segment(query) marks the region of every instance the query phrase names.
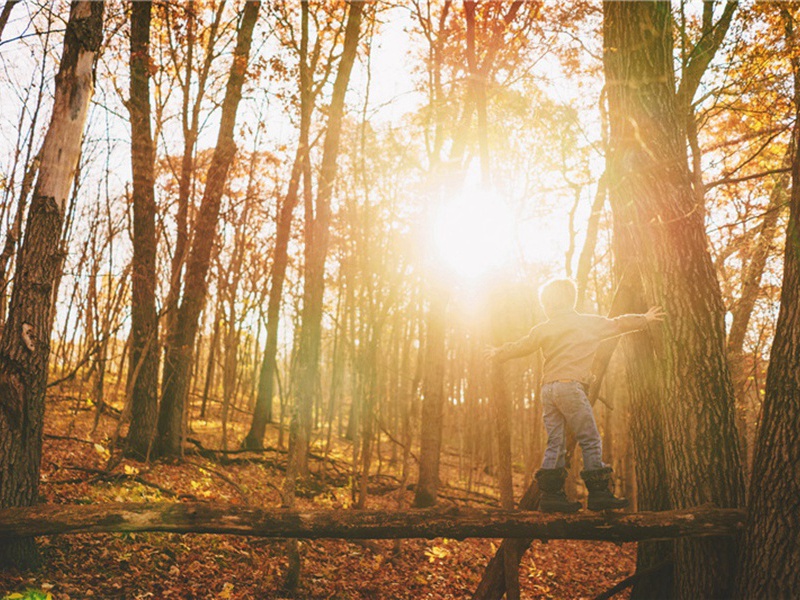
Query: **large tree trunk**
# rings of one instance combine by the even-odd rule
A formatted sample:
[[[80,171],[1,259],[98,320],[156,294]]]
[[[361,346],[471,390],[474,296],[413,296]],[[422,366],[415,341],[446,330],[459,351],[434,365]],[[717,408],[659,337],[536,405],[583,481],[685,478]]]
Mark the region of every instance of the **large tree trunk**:
[[[151,133],[150,112],[150,59],[149,44],[152,1],[134,1],[131,6],[130,100],[129,104],[132,147],[131,152],[133,183],[132,189],[133,219],[132,305],[131,312],[131,349],[129,366],[131,421],[125,445],[127,455],[142,459],[148,457],[154,434],[158,415],[158,374],[159,366],[158,321],[156,306],[156,243],[154,180],[155,149]]]
[[[800,512],[797,508],[797,500],[800,496],[800,149],[800,127],[797,120],[800,116],[800,61],[796,56],[797,42],[796,24],[790,9],[783,9],[788,44],[791,50],[795,97],[794,154],[792,162],[792,183],[789,220],[786,238],[781,304],[773,344],[771,350],[761,422],[756,442],[747,524],[742,551],[737,596],[741,598],[796,598],[800,592]]]
[[[249,57],[253,30],[260,7],[260,1],[249,1],[245,4],[238,31],[237,40],[223,104],[217,141],[207,176],[207,181],[197,218],[192,246],[187,261],[184,295],[178,312],[175,330],[169,341],[165,359],[162,395],[158,421],[156,456],[181,456],[183,416],[189,387],[194,348],[200,313],[204,304],[207,291],[207,274],[212,250],[217,233],[216,229],[222,196],[229,169],[235,153],[234,128]]]
[[[326,133],[314,214],[313,219],[306,219],[311,229],[306,231],[305,252],[305,272],[302,313],[293,376],[296,388],[295,399],[298,409],[299,424],[297,442],[298,473],[302,476],[307,475],[307,455],[312,426],[312,416],[314,399],[319,389],[319,358],[320,354],[325,265],[329,244],[331,212],[331,202],[337,170],[337,161],[345,103],[345,97],[357,52],[364,2],[353,1],[348,4],[348,14],[342,55],[333,88]]]
[[[323,510],[267,509],[215,503],[109,503],[92,505],[45,505],[33,508],[0,510],[0,539],[24,536],[76,533],[160,531],[182,533],[212,533],[280,538],[389,539],[414,538],[518,538],[598,540],[624,542],[648,539],[669,539],[690,536],[716,537],[736,535],[744,523],[744,510],[699,507],[688,510],[657,513],[583,513],[567,515],[524,511],[461,509],[456,508],[397,511],[375,510]]]
[[[664,307],[668,317],[660,329],[659,357],[664,391],[665,450],[670,502],[678,509],[711,501],[722,508],[742,505],[743,483],[735,425],[733,391],[725,351],[724,306],[707,246],[702,206],[697,203],[689,175],[684,131],[676,97],[672,59],[672,25],[669,2],[605,2],[604,7],[604,59],[608,91],[610,133],[609,190],[617,228],[625,228],[641,258],[645,298]],[[676,546],[676,597],[730,597],[736,551],[733,540],[726,542],[681,541]]]
[[[309,140],[310,124],[313,107],[310,70],[308,63],[309,23],[309,5],[304,1],[301,5],[301,39],[299,56],[300,94],[300,123],[299,142],[291,173],[287,194],[279,208],[267,311],[267,337],[264,354],[260,368],[257,394],[252,423],[247,435],[241,445],[249,449],[262,449],[267,424],[272,421],[272,402],[276,369],[280,313],[283,288],[288,262],[288,249],[294,212],[299,198],[300,180],[305,166],[309,160]]]
[[[636,466],[637,511],[664,511],[670,509],[664,441],[663,392],[658,383],[657,357],[652,336],[644,335],[631,335],[625,337],[622,342],[626,360],[626,367],[631,409],[631,435]],[[644,600],[671,599],[673,591],[673,578],[672,561],[674,548],[671,542],[658,541],[639,544],[637,548],[637,571],[646,574],[639,578],[633,588],[632,597]],[[628,262],[619,276],[620,281],[617,296],[620,313],[640,313],[646,310],[639,272],[639,266],[625,249],[622,235],[616,235],[615,250],[619,262]],[[665,563],[669,566],[656,570],[652,568]]]
[[[0,339],[0,507],[29,506],[37,501],[45,394],[56,283],[62,261],[60,241],[67,198],[76,171],[84,128],[94,87],[94,69],[102,38],[103,2],[73,2],[65,35],[63,56],[57,76],[52,116],[42,148],[39,176],[35,186],[17,266],[8,319]],[[0,544],[0,566],[31,566],[37,559],[35,544],[30,538]]]

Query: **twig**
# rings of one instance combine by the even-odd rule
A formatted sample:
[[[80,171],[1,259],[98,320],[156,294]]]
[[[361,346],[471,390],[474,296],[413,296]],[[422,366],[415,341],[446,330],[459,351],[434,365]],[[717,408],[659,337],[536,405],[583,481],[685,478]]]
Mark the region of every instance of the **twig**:
[[[249,499],[246,493],[240,485],[225,475],[214,469],[205,466],[199,463],[192,461],[185,461],[186,463],[194,466],[216,476],[234,488],[243,500],[245,505],[250,505]]]
[[[95,442],[71,436],[65,436],[45,433],[44,437],[48,439],[61,440],[71,441],[94,446]]]
[[[121,473],[114,474],[104,470],[86,467],[74,466],[65,466],[55,465],[59,468],[89,473],[96,475],[95,481],[100,480],[115,482],[122,480],[127,480],[142,484],[142,485],[156,489],[169,497],[179,497],[183,495],[164,487],[158,484],[145,479],[139,475],[132,475]]]

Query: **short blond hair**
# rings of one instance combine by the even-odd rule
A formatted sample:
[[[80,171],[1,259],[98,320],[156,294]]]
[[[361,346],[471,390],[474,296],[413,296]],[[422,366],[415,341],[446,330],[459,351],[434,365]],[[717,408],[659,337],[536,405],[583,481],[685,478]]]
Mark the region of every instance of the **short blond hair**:
[[[551,315],[561,310],[570,309],[574,309],[577,295],[576,285],[572,280],[564,278],[558,279],[553,279],[542,285],[539,291],[539,300],[546,314]]]

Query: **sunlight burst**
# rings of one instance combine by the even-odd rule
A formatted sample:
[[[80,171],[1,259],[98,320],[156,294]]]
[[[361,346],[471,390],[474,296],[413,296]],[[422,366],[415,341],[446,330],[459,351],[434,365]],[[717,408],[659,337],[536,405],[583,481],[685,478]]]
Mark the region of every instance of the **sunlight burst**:
[[[433,232],[434,249],[440,262],[450,271],[462,279],[472,280],[479,279],[491,270],[501,266],[510,260],[513,251],[515,232],[513,215],[503,201],[477,188],[473,188],[465,191],[440,208],[435,217]]]

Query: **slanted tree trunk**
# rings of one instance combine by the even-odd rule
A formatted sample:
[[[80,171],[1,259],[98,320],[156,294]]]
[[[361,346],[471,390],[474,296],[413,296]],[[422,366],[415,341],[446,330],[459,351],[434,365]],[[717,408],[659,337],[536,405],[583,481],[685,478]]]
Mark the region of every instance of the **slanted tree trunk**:
[[[212,22],[208,30],[205,55],[201,64],[196,85],[191,78],[195,67],[195,48],[196,40],[197,8],[194,0],[189,0],[186,4],[186,17],[187,21],[185,69],[182,88],[182,111],[183,151],[179,179],[176,218],[176,232],[174,252],[171,259],[169,288],[165,302],[165,329],[171,334],[175,330],[183,281],[182,276],[189,244],[188,217],[193,182],[195,181],[195,165],[194,154],[199,131],[202,102],[205,96],[209,74],[214,59],[219,55],[216,45],[220,25],[226,2],[219,2]],[[194,90],[195,94],[194,102],[190,108],[190,97]],[[180,68],[177,59],[173,58],[174,69]],[[169,18],[170,12],[168,6],[165,15]]]
[[[644,293],[650,304],[662,304],[668,316],[659,330],[661,339],[657,347],[664,399],[669,405],[664,414],[666,466],[670,501],[676,509],[713,501],[719,507],[739,507],[743,500],[743,482],[735,423],[733,389],[725,353],[724,307],[708,249],[702,210],[692,187],[687,161],[685,135],[675,89],[671,14],[669,2],[604,2],[604,62],[607,82],[610,132],[609,191],[617,229],[624,228],[641,260]],[[730,597],[737,548],[732,540],[711,542],[688,540],[676,544],[676,598]]]
[[[0,507],[29,506],[37,501],[45,394],[53,315],[53,299],[57,293],[56,283],[62,263],[60,242],[68,193],[73,182],[81,147],[82,136],[94,87],[94,69],[101,44],[104,4],[100,2],[72,2],[65,35],[64,49],[56,82],[53,111],[42,149],[39,175],[33,194],[17,265],[8,318],[0,339]],[[10,566],[31,567],[37,560],[36,547],[31,537],[0,544],[0,567]]]
[[[262,449],[267,424],[272,421],[272,403],[276,370],[280,313],[283,289],[288,262],[288,249],[294,212],[299,198],[300,181],[305,167],[309,160],[309,133],[313,104],[310,69],[308,63],[309,21],[309,3],[304,1],[301,5],[301,39],[299,56],[300,94],[300,129],[298,146],[291,173],[287,194],[279,208],[267,311],[267,339],[259,373],[259,381],[253,417],[249,431],[242,443],[243,447],[249,449]]]
[[[149,44],[152,1],[135,1],[131,3],[130,64],[131,73],[129,109],[131,122],[131,135],[133,226],[132,301],[131,312],[131,348],[129,365],[131,421],[125,445],[126,454],[141,459],[147,459],[155,431],[158,414],[158,378],[159,372],[158,319],[156,307],[156,242],[154,179],[155,149],[151,133],[150,112],[150,59]]]
[[[217,141],[207,176],[207,181],[197,218],[192,246],[187,261],[184,293],[177,316],[175,331],[171,333],[165,358],[161,405],[158,418],[156,456],[181,456],[183,419],[190,380],[194,349],[200,313],[204,304],[207,291],[207,273],[217,232],[216,228],[222,196],[229,169],[235,153],[234,128],[249,57],[253,31],[260,7],[260,1],[249,0],[245,4],[237,34],[237,40],[223,104]]]
[[[354,1],[348,4],[348,14],[342,54],[333,88],[316,199],[313,218],[306,221],[310,228],[305,233],[305,273],[300,330],[297,343],[296,360],[293,371],[293,380],[296,386],[295,399],[299,421],[297,440],[298,475],[305,477],[308,471],[307,456],[311,431],[314,399],[318,391],[319,366],[325,266],[329,243],[331,212],[331,202],[337,170],[337,165],[346,91],[357,52],[361,21],[365,3]]]
[[[786,236],[781,304],[770,358],[760,427],[756,441],[746,528],[742,547],[737,598],[792,598],[800,594],[800,571],[797,567],[800,562],[800,512],[797,508],[797,500],[800,494],[800,142],[800,60],[797,56],[798,40],[794,15],[795,9],[782,8],[794,79],[795,122],[793,132],[792,183],[789,221]]]

